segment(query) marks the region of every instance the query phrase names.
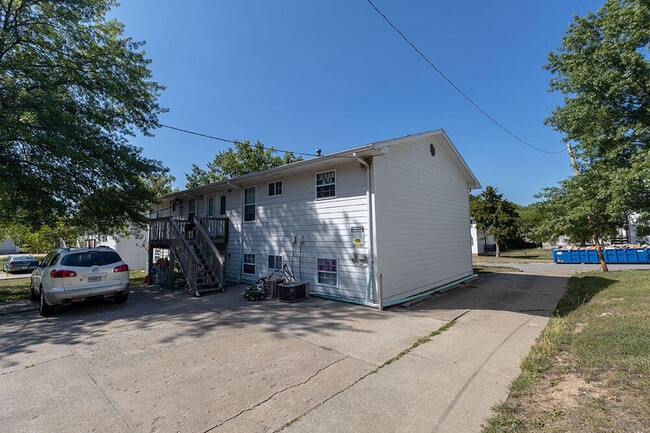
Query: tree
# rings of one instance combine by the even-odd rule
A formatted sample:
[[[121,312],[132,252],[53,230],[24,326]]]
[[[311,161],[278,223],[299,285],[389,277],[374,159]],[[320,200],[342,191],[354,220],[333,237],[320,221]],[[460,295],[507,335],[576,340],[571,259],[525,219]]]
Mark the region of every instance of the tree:
[[[600,239],[604,237],[614,235],[621,222],[621,217],[616,212],[608,215],[606,204],[611,198],[611,191],[600,183],[605,179],[598,179],[595,173],[584,173],[561,181],[559,187],[546,188],[543,193],[535,196],[543,200],[534,205],[543,217],[539,219],[536,229],[537,234],[545,240],[551,240],[561,235],[567,235],[575,243],[584,243],[595,238]]]
[[[273,147],[265,148],[262,143],[258,141],[252,147],[249,140],[235,143],[235,149],[231,148],[224,152],[219,152],[215,157],[213,161],[207,164],[207,170],[202,169],[194,163],[192,167],[192,173],[186,175],[187,182],[186,187],[189,188],[244,175],[245,174],[260,171],[298,161],[303,159],[300,156],[296,158],[292,152],[287,152],[282,156],[274,156],[275,151]]]
[[[583,18],[575,17],[557,51],[548,54],[548,64],[544,67],[555,75],[550,84],[551,90],[565,94],[564,105],[555,109],[545,123],[564,134],[570,150],[575,157],[574,170],[578,179],[563,182],[560,187],[545,191],[546,207],[565,215],[577,225],[570,231],[575,234],[586,229],[591,231],[599,253],[603,270],[607,270],[600,248],[600,236],[611,231],[611,224],[622,220],[631,212],[636,211],[646,215],[650,207],[650,180],[647,174],[650,167],[650,62],[647,57],[650,46],[650,3],[646,0],[608,0],[596,14],[590,14]],[[593,197],[602,197],[598,202]]]
[[[145,177],[145,181],[150,188],[156,192],[158,197],[163,196],[169,194],[174,191],[172,184],[176,180],[175,176],[162,173],[160,174],[150,174]]]
[[[110,8],[118,4],[112,0],[0,0],[0,225],[18,223],[33,227],[63,221],[67,224],[106,233],[132,222],[143,223],[148,203],[155,199],[157,193],[143,180],[148,176],[166,172],[160,162],[142,157],[141,149],[128,145],[128,138],[138,132],[149,136],[158,123],[157,115],[164,111],[156,101],[163,87],[152,80],[141,42],[136,42],[122,36],[124,24],[104,18]]]
[[[470,214],[476,222],[477,228],[483,232],[484,236],[491,235],[494,239],[496,246],[496,256],[500,257],[500,245],[516,238],[518,233],[517,221],[518,215],[515,205],[509,201],[503,198],[503,195],[498,193],[497,189],[491,186],[487,186],[483,192],[478,196],[470,195]]]

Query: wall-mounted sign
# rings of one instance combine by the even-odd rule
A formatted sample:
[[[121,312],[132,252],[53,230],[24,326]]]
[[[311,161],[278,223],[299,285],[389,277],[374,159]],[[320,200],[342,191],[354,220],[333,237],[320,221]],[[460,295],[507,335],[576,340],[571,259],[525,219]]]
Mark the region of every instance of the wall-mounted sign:
[[[365,243],[365,239],[364,227],[362,226],[353,226],[352,228],[351,226],[351,231],[353,239],[353,247],[363,247]]]

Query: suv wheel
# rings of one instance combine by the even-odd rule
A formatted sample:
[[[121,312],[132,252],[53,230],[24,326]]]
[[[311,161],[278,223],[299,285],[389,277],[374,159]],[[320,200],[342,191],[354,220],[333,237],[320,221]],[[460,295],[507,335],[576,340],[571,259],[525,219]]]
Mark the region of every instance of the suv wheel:
[[[39,312],[41,316],[46,317],[51,315],[54,313],[54,309],[55,307],[48,304],[47,303],[45,299],[44,293],[41,289],[39,307]]]
[[[120,294],[115,295],[114,298],[115,303],[119,304],[124,303],[128,300],[129,294],[128,290],[125,294],[120,293]]]

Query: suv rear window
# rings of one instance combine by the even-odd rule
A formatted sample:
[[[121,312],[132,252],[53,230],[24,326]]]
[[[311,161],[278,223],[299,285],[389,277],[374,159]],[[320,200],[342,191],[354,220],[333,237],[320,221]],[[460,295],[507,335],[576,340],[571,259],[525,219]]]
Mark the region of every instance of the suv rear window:
[[[100,266],[111,264],[121,261],[120,255],[113,251],[86,251],[88,252],[73,253],[65,256],[61,261],[61,265],[75,267],[90,267],[95,265]]]

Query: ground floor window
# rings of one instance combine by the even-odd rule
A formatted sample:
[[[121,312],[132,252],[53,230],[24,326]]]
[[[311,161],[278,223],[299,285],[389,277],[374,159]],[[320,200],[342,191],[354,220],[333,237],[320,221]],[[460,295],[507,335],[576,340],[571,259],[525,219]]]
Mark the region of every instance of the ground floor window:
[[[252,274],[252,275],[256,274],[255,269],[255,254],[244,254],[243,263],[243,273],[248,274]]]
[[[317,258],[318,278],[318,284],[328,285],[333,286],[337,286],[338,276],[338,272],[337,259],[331,258]]]
[[[282,269],[283,259],[282,261],[282,256],[269,255],[268,258],[268,269],[271,270],[280,270]]]

